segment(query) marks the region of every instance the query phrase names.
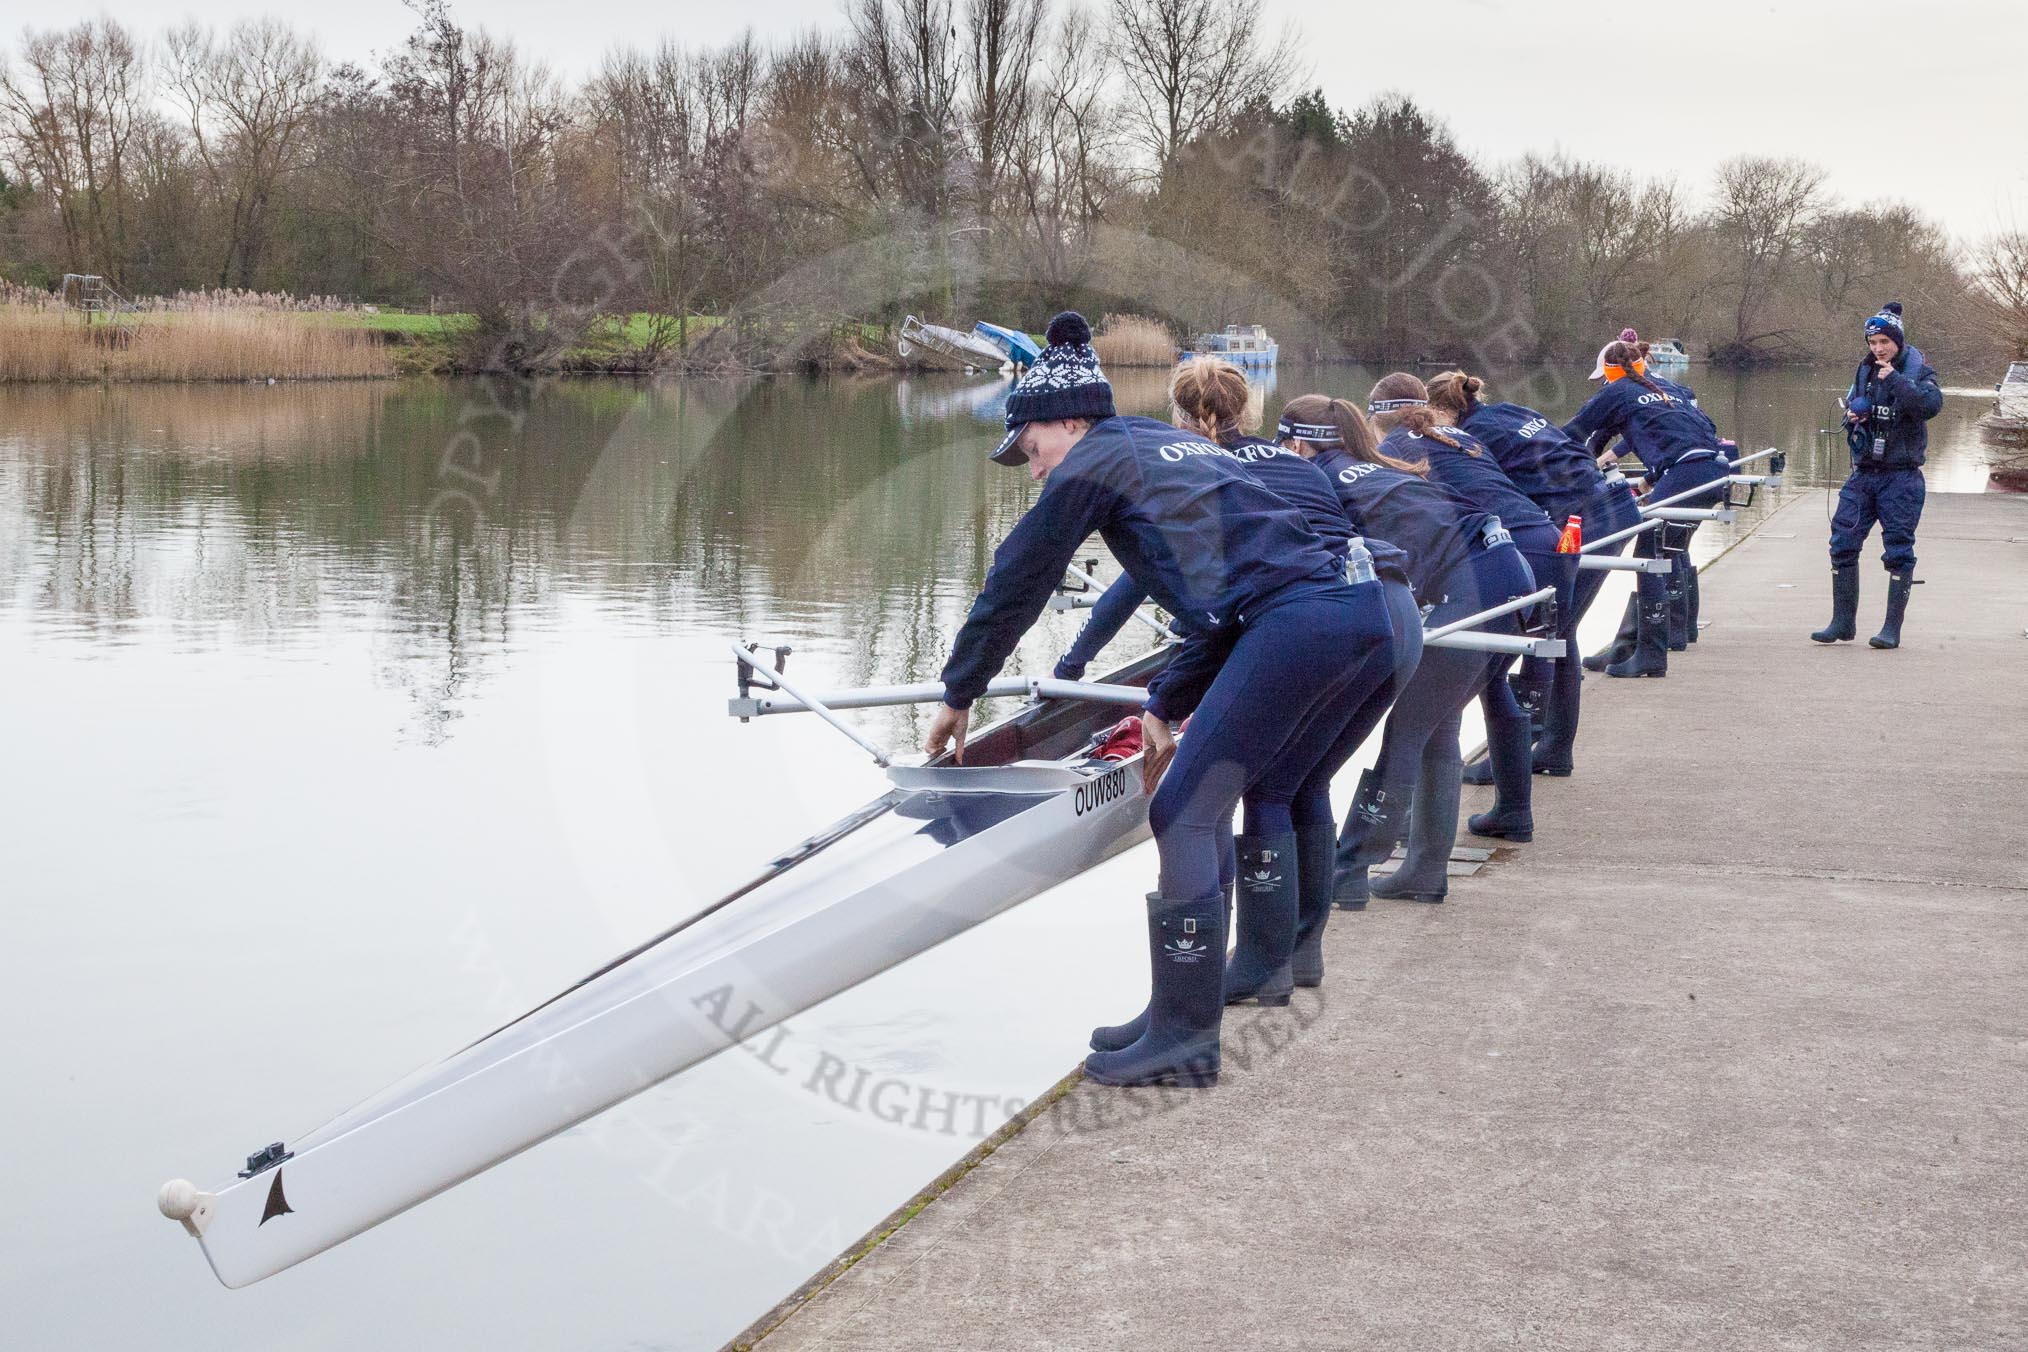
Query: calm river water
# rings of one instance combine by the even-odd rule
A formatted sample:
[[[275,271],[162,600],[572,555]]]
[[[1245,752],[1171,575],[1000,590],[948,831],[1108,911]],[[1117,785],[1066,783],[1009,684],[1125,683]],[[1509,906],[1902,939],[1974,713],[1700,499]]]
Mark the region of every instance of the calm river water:
[[[909,1087],[989,1096],[1013,1109],[1077,1064],[1090,1025],[1131,1014],[1145,987],[1139,901],[1153,870],[1145,846],[793,1021],[785,1074],[731,1052],[295,1270],[238,1293],[217,1287],[194,1244],[153,1210],[164,1178],[221,1183],[251,1150],[307,1129],[536,1002],[612,954],[742,882],[772,855],[885,787],[852,745],[808,719],[729,720],[731,636],[784,635],[797,643],[792,671],[819,686],[932,678],[1002,535],[1034,495],[1024,476],[988,465],[999,382],[923,376],[904,380],[559,384],[515,401],[510,432],[479,383],[0,390],[0,831],[5,952],[0,1290],[9,1347],[211,1350],[716,1348],[1000,1122],[896,1123],[810,1088],[804,1070],[828,1054]],[[1697,372],[1706,407],[1744,447],[1789,446],[1792,482],[1840,478],[1845,454],[1819,435],[1845,371],[1725,377]],[[1933,433],[1931,489],[1977,491],[1985,455],[1971,424],[1991,398],[1968,390],[1950,400]],[[1282,371],[1275,400],[1312,388],[1363,395],[1371,371]],[[1045,669],[1078,621],[1050,613],[1016,660]],[[1160,413],[1162,372],[1118,373],[1122,407]],[[875,738],[906,745],[923,715],[906,709],[853,716]],[[1591,617],[1609,630],[1616,592]]]

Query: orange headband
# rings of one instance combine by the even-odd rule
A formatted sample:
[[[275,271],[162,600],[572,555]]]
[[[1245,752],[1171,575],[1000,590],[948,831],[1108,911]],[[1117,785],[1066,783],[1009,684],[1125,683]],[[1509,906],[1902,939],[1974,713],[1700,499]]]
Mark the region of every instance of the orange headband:
[[[1613,364],[1604,364],[1603,369],[1605,382],[1609,384],[1626,377],[1628,373],[1625,367]],[[1645,361],[1637,361],[1633,367],[1633,372],[1638,375],[1645,376],[1647,370]]]

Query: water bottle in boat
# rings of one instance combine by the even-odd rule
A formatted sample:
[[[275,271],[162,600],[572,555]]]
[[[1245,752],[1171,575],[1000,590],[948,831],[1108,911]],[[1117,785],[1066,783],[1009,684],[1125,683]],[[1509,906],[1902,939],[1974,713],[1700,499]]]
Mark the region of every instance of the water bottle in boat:
[[[1346,570],[1347,581],[1354,585],[1375,581],[1377,577],[1372,556],[1361,538],[1354,536],[1349,543]]]

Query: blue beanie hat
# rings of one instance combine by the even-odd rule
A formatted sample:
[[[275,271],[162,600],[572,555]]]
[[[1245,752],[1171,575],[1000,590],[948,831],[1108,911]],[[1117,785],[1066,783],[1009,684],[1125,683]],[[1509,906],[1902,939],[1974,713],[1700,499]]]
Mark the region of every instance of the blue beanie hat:
[[[1067,310],[1054,317],[1046,330],[1047,347],[1008,396],[1005,423],[1007,434],[989,457],[1000,464],[1019,465],[1027,458],[1012,448],[1025,423],[1075,418],[1100,419],[1115,416],[1113,393],[1090,342],[1092,329],[1082,315]]]
[[[1880,311],[1866,320],[1864,326],[1864,333],[1869,338],[1876,333],[1886,334],[1895,342],[1898,349],[1905,349],[1906,343],[1903,315],[1903,308],[1899,302],[1888,302]]]

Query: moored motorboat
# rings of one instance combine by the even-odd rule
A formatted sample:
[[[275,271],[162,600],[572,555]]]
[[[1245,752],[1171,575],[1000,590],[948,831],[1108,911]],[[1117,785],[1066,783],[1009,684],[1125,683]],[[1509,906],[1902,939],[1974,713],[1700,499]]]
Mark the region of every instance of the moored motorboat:
[[[1186,356],[1216,356],[1239,366],[1244,370],[1261,370],[1275,368],[1278,358],[1278,345],[1262,325],[1233,324],[1221,331],[1199,334]]]

